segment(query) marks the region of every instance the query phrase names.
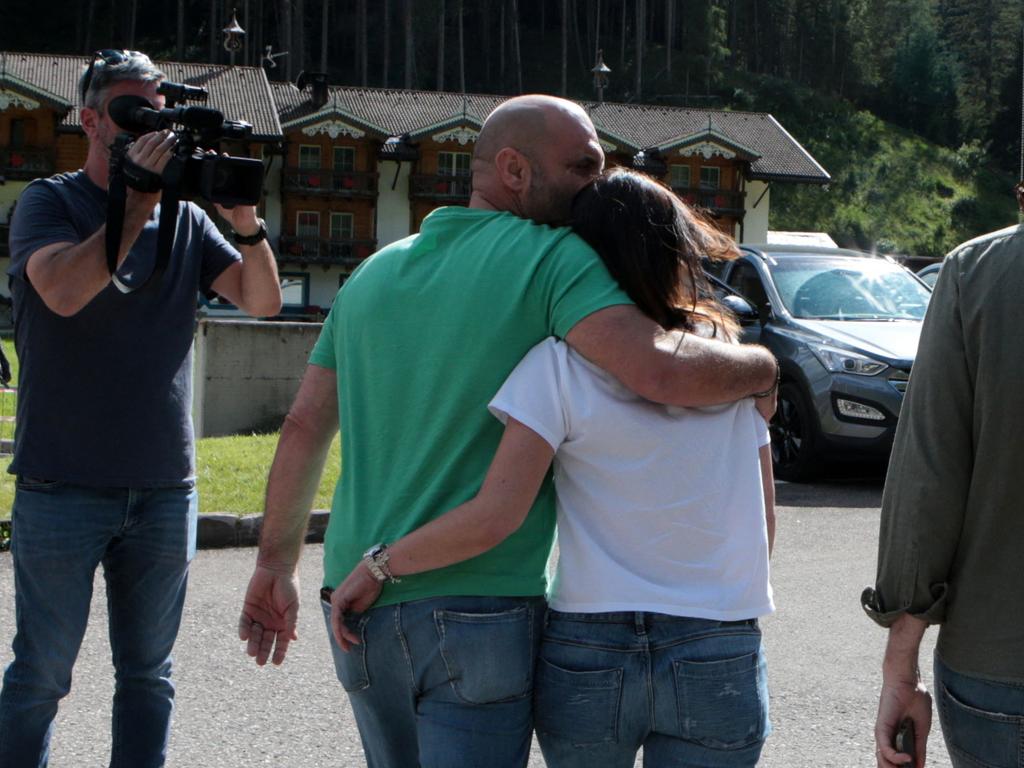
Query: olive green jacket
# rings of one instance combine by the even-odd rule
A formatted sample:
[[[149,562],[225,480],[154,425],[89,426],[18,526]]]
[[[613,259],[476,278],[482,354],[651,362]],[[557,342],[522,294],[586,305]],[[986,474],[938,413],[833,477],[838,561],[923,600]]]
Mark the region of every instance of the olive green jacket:
[[[946,257],[929,306],[895,438],[883,496],[876,587],[863,593],[864,608],[877,623],[888,627],[903,611],[940,627],[937,653],[954,671],[999,680],[1024,681],[1024,422],[1024,225],[992,233],[963,244]]]

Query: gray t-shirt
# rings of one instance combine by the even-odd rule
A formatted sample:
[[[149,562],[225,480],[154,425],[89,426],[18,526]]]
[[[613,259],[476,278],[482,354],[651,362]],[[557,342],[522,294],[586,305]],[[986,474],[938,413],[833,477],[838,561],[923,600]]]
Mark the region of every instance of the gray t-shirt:
[[[14,302],[15,343],[20,365],[15,450],[10,473],[97,487],[157,487],[181,484],[194,478],[194,437],[191,419],[191,358],[198,290],[208,290],[215,278],[240,257],[198,205],[180,202],[176,240],[165,272],[134,293],[123,294],[111,283],[77,314],[64,318],[48,309],[27,278],[26,267],[30,255],[46,245],[58,242],[80,243],[98,230],[106,219],[106,194],[81,171],[32,182],[21,195],[11,224],[9,281]],[[159,205],[118,272],[134,285],[153,268],[159,223]]]

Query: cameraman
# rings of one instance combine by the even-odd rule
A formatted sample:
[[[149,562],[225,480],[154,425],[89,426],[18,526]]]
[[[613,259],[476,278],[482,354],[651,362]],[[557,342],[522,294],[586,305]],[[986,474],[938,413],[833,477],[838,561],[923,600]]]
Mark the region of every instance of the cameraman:
[[[120,131],[108,115],[107,104],[121,94],[145,97],[156,109],[165,105],[156,89],[164,76],[143,53],[122,51],[99,51],[80,81],[81,123],[90,143],[84,169],[34,182],[23,193],[11,226],[9,275],[14,307],[16,349],[21,364],[15,455],[9,471],[17,475],[12,538],[17,623],[13,661],[7,669],[0,694],[0,768],[46,765],[51,727],[60,699],[69,692],[72,669],[87,623],[95,569],[102,562],[107,590],[110,642],[116,682],[113,704],[111,766],[163,766],[175,691],[171,679],[171,651],[179,627],[189,564],[194,552],[197,517],[191,401],[191,358],[198,290],[212,290],[253,316],[276,315],[281,299],[275,260],[253,206],[218,209],[244,244],[237,250],[226,242],[207,215],[193,203],[179,203],[174,242],[165,270],[155,272],[160,194],[128,190],[115,285],[107,265],[105,249],[109,148]],[[139,136],[126,155],[139,167],[160,174],[174,150],[176,135],[164,130]],[[141,280],[145,284],[126,294],[118,286]]]

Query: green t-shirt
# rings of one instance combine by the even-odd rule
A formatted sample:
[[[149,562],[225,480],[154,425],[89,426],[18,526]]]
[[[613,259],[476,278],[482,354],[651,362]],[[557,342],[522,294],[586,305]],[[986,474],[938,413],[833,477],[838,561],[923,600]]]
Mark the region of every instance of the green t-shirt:
[[[337,371],[343,468],[336,487],[325,542],[325,585],[337,586],[372,544],[395,540],[477,494],[504,430],[486,406],[523,355],[547,336],[564,337],[577,322],[598,309],[629,302],[591,248],[569,230],[534,224],[508,213],[451,207],[436,210],[425,219],[419,234],[387,246],[362,264],[339,291],[309,363]],[[454,566],[403,578],[401,583],[385,585],[379,605],[446,595],[528,596],[546,592],[546,564],[554,538],[555,500],[550,473],[521,528],[493,550]]]

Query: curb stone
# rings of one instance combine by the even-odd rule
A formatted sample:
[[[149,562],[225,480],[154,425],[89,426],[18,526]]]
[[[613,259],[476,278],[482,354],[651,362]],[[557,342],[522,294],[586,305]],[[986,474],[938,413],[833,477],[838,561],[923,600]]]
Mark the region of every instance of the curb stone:
[[[263,515],[251,515],[239,516],[227,514],[200,514],[198,520],[196,545],[198,549],[211,549],[233,547],[253,547],[258,545]],[[305,539],[305,543],[322,543],[329,518],[329,510],[316,510],[311,513]],[[10,520],[0,521],[0,553],[9,549],[10,537]]]
[[[211,549],[231,547],[257,547],[262,526],[263,515],[251,515],[239,516],[224,514],[201,514],[198,519],[197,536],[197,549]],[[329,510],[316,510],[311,513],[305,539],[305,543],[322,543],[329,518]]]

